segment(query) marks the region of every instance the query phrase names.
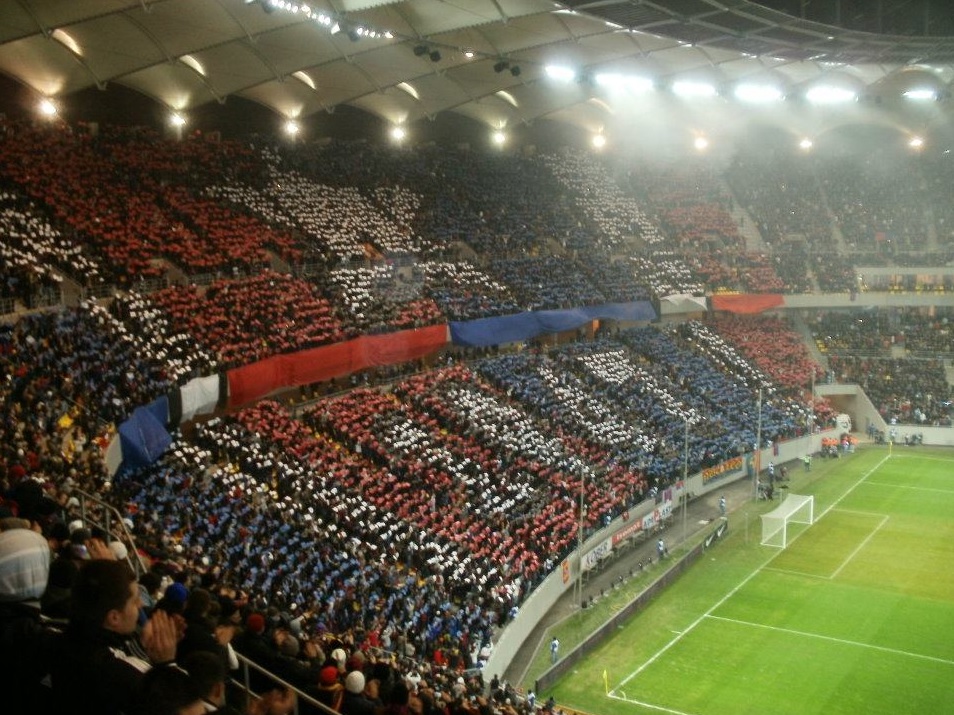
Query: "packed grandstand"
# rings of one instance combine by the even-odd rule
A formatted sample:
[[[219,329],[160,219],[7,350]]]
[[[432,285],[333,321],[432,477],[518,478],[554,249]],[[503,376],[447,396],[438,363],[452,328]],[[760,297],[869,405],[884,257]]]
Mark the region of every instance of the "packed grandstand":
[[[581,152],[488,155],[466,150],[405,152],[369,144],[257,145],[197,135],[172,143],[145,129],[4,121],[0,143],[4,323],[0,335],[4,412],[0,456],[6,514],[35,519],[66,545],[58,559],[71,560],[68,524],[85,537],[76,493],[94,494],[118,509],[152,578],[148,598],[160,599],[159,576],[222,601],[229,623],[244,627],[233,646],[308,693],[320,695],[321,667],[340,648],[353,660],[395,653],[389,667],[423,676],[444,693],[484,692],[478,669],[525,598],[577,547],[578,539],[670,488],[683,475],[683,429],[689,423],[687,465],[692,474],[752,451],[833,423],[834,409],[810,393],[814,381],[860,383],[887,423],[951,426],[950,307],[818,311],[796,321],[777,309],[756,316],[731,308],[769,295],[865,293],[854,265],[947,264],[954,256],[939,192],[953,184],[946,164],[904,159],[896,168],[930,191],[885,196],[880,170],[860,160],[854,182],[841,181],[839,164],[796,157],[761,163],[743,155],[723,172],[701,159],[621,170],[606,158]],[[54,568],[43,603],[50,617],[62,616],[76,569]],[[662,303],[675,296],[694,301],[682,319],[659,321]],[[954,293],[950,275],[897,289]],[[756,239],[741,232],[742,215],[757,226]],[[504,711],[528,709],[527,699],[514,697]],[[830,214],[799,210],[823,202]]]

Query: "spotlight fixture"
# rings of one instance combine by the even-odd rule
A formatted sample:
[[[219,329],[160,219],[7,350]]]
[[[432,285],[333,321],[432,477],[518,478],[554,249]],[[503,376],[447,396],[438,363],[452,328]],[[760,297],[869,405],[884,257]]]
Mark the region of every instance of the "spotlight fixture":
[[[515,65],[510,68],[510,72],[513,77],[518,77],[521,73],[521,69],[520,67]]]
[[[501,60],[494,64],[493,68],[496,73],[500,73],[509,68],[510,66],[509,62]]]
[[[57,115],[57,106],[50,98],[44,98],[39,103],[38,109],[41,114],[46,117],[53,117]]]
[[[441,52],[436,49],[431,49],[429,46],[422,44],[413,47],[413,52],[415,56],[420,57],[428,56],[432,62],[439,62],[442,58]]]
[[[357,42],[360,39],[361,35],[356,29],[352,28],[347,31],[348,38],[353,42]]]

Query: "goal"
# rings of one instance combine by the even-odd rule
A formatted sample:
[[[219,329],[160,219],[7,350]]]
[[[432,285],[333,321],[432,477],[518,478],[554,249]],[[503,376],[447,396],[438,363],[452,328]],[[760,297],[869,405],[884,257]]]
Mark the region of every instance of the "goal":
[[[813,496],[788,494],[783,502],[774,510],[761,516],[762,522],[762,545],[784,548],[787,546],[788,528],[789,523],[796,523],[809,525],[813,523]]]

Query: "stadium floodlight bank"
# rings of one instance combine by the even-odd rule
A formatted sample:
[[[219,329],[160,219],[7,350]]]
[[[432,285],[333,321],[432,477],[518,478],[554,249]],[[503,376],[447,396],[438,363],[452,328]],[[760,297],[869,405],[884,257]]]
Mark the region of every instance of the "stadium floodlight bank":
[[[774,510],[761,516],[762,522],[762,545],[784,548],[787,546],[788,526],[791,522],[809,525],[813,524],[813,514],[814,500],[813,496],[788,494],[783,502]]]

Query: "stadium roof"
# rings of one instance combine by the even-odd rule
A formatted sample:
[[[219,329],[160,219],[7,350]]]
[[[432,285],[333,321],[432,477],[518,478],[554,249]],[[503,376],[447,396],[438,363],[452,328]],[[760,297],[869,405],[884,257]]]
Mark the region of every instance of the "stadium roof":
[[[0,71],[46,97],[63,97],[91,87],[126,86],[179,113],[235,95],[262,104],[285,118],[300,118],[349,104],[395,124],[455,111],[494,129],[545,118],[593,128],[607,109],[592,78],[598,73],[647,76],[661,84],[697,75],[724,87],[741,80],[771,79],[788,93],[831,76],[864,89],[900,81],[902,86],[925,85],[947,95],[954,75],[954,21],[946,0],[767,0],[757,3],[746,0],[482,0],[330,0],[308,4],[273,0],[13,0],[0,4]],[[556,86],[545,69],[554,64],[572,68],[579,80]],[[821,6],[839,11],[826,16]]]

